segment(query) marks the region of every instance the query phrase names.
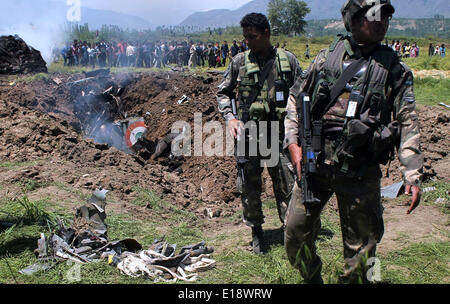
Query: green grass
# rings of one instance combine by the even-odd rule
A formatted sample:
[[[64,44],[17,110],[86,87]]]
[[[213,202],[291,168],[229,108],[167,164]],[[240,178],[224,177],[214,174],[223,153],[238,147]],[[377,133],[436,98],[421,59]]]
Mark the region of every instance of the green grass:
[[[64,66],[62,60],[58,60],[60,61],[54,62],[50,65],[48,69],[49,73],[78,73],[87,72],[95,70],[100,69],[99,65],[94,68],[90,66],[86,67],[78,66]],[[166,71],[170,71],[171,66],[167,66],[164,68],[159,69],[157,68],[148,68],[126,67],[121,67],[117,68],[117,67],[110,68],[111,73],[124,73],[131,72],[135,73],[144,72],[148,72],[153,71],[153,72],[165,70]],[[109,68],[108,66],[104,68]]]
[[[49,79],[49,75],[46,73],[38,73],[33,75],[19,76],[14,80],[17,82],[21,82],[28,83],[41,80],[47,80]]]
[[[429,187],[435,187],[436,190],[428,192],[422,193],[421,200],[421,204],[430,206],[434,206],[438,207],[441,212],[448,215],[450,214],[450,183],[440,180],[436,181],[430,181],[423,184],[421,188],[423,189]],[[437,198],[443,199],[445,201],[436,204]],[[446,224],[450,225],[450,219],[449,217]]]
[[[413,284],[435,284],[450,283],[450,278],[448,270],[448,266],[450,262],[450,247],[447,242],[435,242],[431,243],[419,243],[413,244],[399,250],[378,256],[381,264],[381,269],[382,283],[389,283],[396,284],[400,283]]]
[[[431,57],[427,55],[428,49],[425,48],[426,52],[421,53],[419,57],[413,58],[403,58],[403,60],[411,69],[420,70],[433,70],[431,69],[440,70],[450,70],[450,56],[443,57],[439,56],[433,56]]]
[[[205,240],[207,245],[215,248],[212,258],[216,259],[217,265],[214,269],[199,273],[200,277],[197,283],[208,284],[226,283],[259,284],[297,284],[303,281],[298,271],[291,266],[287,258],[283,244],[283,238],[274,200],[268,200],[263,203],[263,211],[266,217],[264,228],[271,244],[269,254],[262,256],[255,256],[250,250],[251,233],[248,227],[238,228],[234,231],[228,230],[206,235],[206,220],[198,219],[194,221],[185,216],[187,211],[179,210],[147,189],[135,188],[138,193],[135,203],[137,207],[144,208],[151,199],[153,207],[151,215],[144,219],[137,219],[133,214],[123,213],[107,212],[108,235],[111,240],[134,238],[146,248],[152,244],[154,240],[163,237],[172,244],[177,244],[178,251],[182,246]],[[48,216],[53,217],[57,215],[69,220],[73,217],[73,211],[69,210],[52,213],[44,210],[54,209],[56,203],[50,200],[30,201],[24,197],[13,200],[5,198],[0,201],[0,220],[12,220],[28,216],[29,220],[24,221],[13,229],[0,234],[0,283],[53,284],[69,284],[73,283],[88,284],[130,284],[153,283],[149,280],[127,277],[104,261],[82,265],[78,268],[65,262],[56,265],[50,270],[38,272],[30,276],[22,275],[17,271],[36,262],[33,251],[37,246],[36,242],[41,232],[49,234],[49,226],[44,219]],[[405,237],[405,247],[380,255],[382,283],[436,283],[448,280],[447,268],[449,256],[448,244],[443,242],[410,244]],[[323,277],[326,283],[336,283],[343,269],[342,242],[338,215],[332,208],[326,207],[322,214],[322,229],[317,242],[317,250],[323,261]],[[445,184],[441,182],[432,182],[423,186],[435,186],[437,190],[423,196],[424,204],[428,204],[444,191]],[[67,274],[80,270],[79,281],[71,281]]]
[[[45,161],[46,160],[34,160],[36,161],[22,162],[8,162],[10,161],[2,162],[0,164],[0,168],[11,168],[18,167],[18,168],[34,166],[39,164]]]
[[[416,100],[419,104],[435,105],[441,102],[448,104],[450,100],[450,78],[443,78],[439,79],[428,77],[424,78],[416,78],[414,81],[414,89]]]

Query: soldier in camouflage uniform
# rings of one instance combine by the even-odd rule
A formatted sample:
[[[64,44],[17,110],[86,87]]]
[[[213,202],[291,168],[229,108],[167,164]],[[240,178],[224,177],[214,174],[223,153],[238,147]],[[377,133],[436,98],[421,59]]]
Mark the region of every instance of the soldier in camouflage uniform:
[[[322,149],[317,158],[317,172],[311,175],[310,187],[319,202],[309,207],[310,215],[306,215],[299,183],[295,185],[286,217],[285,247],[290,263],[298,268],[306,283],[323,283],[321,276],[322,261],[316,252],[315,242],[321,227],[320,216],[321,211],[334,192],[337,196],[344,249],[345,268],[340,282],[367,282],[367,259],[375,256],[376,245],[381,239],[384,232],[383,209],[380,199],[380,184],[381,172],[378,164],[385,164],[393,157],[394,147],[397,147],[407,194],[412,194],[408,215],[420,202],[420,186],[422,175],[423,158],[420,151],[420,136],[413,89],[413,75],[408,66],[399,60],[392,50],[380,44],[386,34],[390,19],[395,10],[388,0],[381,0],[371,7],[369,0],[347,0],[341,10],[346,28],[353,36],[339,36],[329,48],[321,51],[307,70],[303,72],[290,91],[285,122],[285,138],[284,147],[288,152],[300,178],[302,151],[299,141],[298,118],[296,104],[300,99],[300,93],[307,93],[311,98],[312,116],[314,121],[314,103],[323,99],[330,103],[329,90],[352,62],[364,56],[366,63],[345,86],[336,100],[316,118],[322,120]],[[369,130],[367,140],[360,137],[358,149],[340,150],[341,144],[350,138],[349,124],[360,123]],[[374,152],[381,148],[376,146],[380,129],[394,140],[384,143],[388,149],[378,154]],[[349,109],[353,100],[362,101],[354,103],[355,108]],[[395,129],[391,127],[397,125],[398,136],[394,135]],[[353,155],[342,153],[352,151]]]
[[[249,112],[249,120],[256,122],[258,126],[261,121],[275,121],[279,126],[279,134],[268,136],[279,136],[278,146],[277,165],[267,168],[272,179],[280,220],[284,223],[284,219],[294,182],[293,169],[282,149],[282,144],[284,137],[284,128],[283,124],[289,89],[301,72],[298,61],[292,53],[282,50],[276,50],[270,43],[270,25],[265,15],[252,13],[245,16],[241,21],[244,36],[248,42],[250,50],[236,55],[225,72],[223,82],[219,85],[217,94],[218,108],[227,122],[229,131],[235,139],[241,132],[243,111]],[[262,183],[261,175],[264,169],[261,161],[262,157],[258,148],[256,156],[249,156],[247,161],[243,167],[242,176],[238,174],[237,187],[241,195],[243,207],[243,221],[252,228],[253,252],[258,253],[264,253],[268,250],[263,235],[262,225],[264,221],[261,199]],[[238,117],[233,116],[231,100],[235,94],[236,87],[238,91],[239,111]],[[249,92],[258,84],[261,88],[255,102],[249,102]],[[259,78],[267,62],[268,75],[263,84],[259,84]],[[275,90],[275,82],[285,80],[285,91]]]

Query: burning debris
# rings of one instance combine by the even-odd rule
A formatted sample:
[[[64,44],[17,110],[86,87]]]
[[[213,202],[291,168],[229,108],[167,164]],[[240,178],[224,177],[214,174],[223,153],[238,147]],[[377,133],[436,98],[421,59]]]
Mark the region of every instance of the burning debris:
[[[110,86],[105,90],[97,93],[93,89],[86,94],[84,90],[81,91],[81,95],[75,100],[74,107],[74,113],[80,122],[81,132],[85,137],[92,138],[97,144],[105,144],[111,147],[114,147],[126,153],[135,155],[136,160],[143,166],[148,159],[154,160],[161,157],[164,157],[169,161],[165,164],[169,167],[169,171],[177,171],[182,164],[183,158],[174,156],[170,151],[171,146],[174,141],[179,141],[185,134],[177,133],[167,133],[163,138],[153,141],[146,138],[148,132],[148,128],[143,117],[126,117],[129,115],[123,109],[121,97],[126,88],[124,87],[119,87],[114,84]],[[86,78],[73,82],[67,84],[71,85],[75,85],[97,79],[97,84],[110,84],[105,78],[110,74],[108,69],[96,70],[85,74]],[[185,95],[181,99],[183,103],[189,98]],[[76,87],[71,90],[78,89]]]
[[[19,36],[15,35],[16,36],[0,36],[0,74],[16,74],[41,73],[48,73],[46,64],[39,51],[26,44]]]

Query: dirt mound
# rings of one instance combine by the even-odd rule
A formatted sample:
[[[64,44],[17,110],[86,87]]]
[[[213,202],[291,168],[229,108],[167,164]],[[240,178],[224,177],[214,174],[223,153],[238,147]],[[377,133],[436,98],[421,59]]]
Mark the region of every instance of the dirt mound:
[[[110,99],[103,99],[104,92],[112,88],[116,91],[121,90],[117,114],[113,110],[111,119],[120,119],[124,114],[128,117],[143,116],[149,130],[146,139],[155,142],[168,134],[176,121],[184,121],[194,131],[194,114],[200,115],[202,124],[217,121],[223,123],[216,107],[215,92],[219,78],[172,72],[144,73],[111,74],[88,79],[82,74],[51,74],[48,78],[34,81],[30,83],[18,82],[13,86],[3,87],[0,93],[0,161],[21,162],[38,161],[36,166],[23,170],[5,170],[0,175],[0,183],[11,183],[26,177],[38,180],[62,181],[80,188],[92,189],[102,186],[128,202],[134,199],[136,186],[152,190],[167,201],[204,216],[206,208],[210,208],[214,216],[228,216],[239,210],[241,205],[235,185],[236,170],[234,158],[229,156],[187,156],[179,160],[175,170],[172,161],[166,156],[153,160],[140,154],[134,155],[128,154],[104,144],[97,144],[81,135],[80,116],[76,113],[89,95],[96,102],[111,103]],[[425,158],[424,174],[427,179],[434,178],[449,179],[449,115],[448,110],[440,107],[423,106],[418,108],[422,134],[422,148]],[[401,180],[398,159],[390,164],[390,176],[382,180],[383,186]],[[270,179],[266,178],[264,196],[273,197]],[[203,143],[209,134],[203,133],[201,138]],[[188,99],[181,103],[177,102],[185,95]]]
[[[194,113],[203,113],[203,122],[219,119],[219,115],[215,109],[214,91],[216,86],[210,84],[211,79],[196,77],[174,73],[134,74],[113,75],[100,81],[78,81],[84,79],[82,75],[52,75],[48,78],[30,83],[20,82],[0,94],[0,146],[0,157],[1,161],[21,162],[39,159],[45,159],[40,168],[24,174],[34,179],[49,180],[61,180],[79,187],[93,188],[102,186],[125,198],[132,199],[135,185],[153,190],[163,198],[203,215],[206,206],[210,206],[217,216],[231,215],[240,206],[235,189],[235,163],[233,157],[186,157],[182,162],[181,169],[174,173],[166,156],[156,160],[149,159],[144,163],[134,156],[82,137],[78,132],[80,128],[79,123],[74,112],[74,108],[83,92],[91,92],[96,94],[112,86],[126,88],[121,96],[121,108],[129,116],[144,116],[149,130],[148,139],[156,141],[168,133],[175,121],[187,121],[193,131]],[[4,177],[13,182],[22,178],[21,174]],[[188,100],[181,105],[177,102],[182,95],[188,95]],[[57,79],[63,83],[59,85],[53,79]]]
[[[42,57],[40,52],[29,46],[19,36],[15,35],[16,36],[0,36],[0,74],[22,74],[48,72],[46,65],[46,63]]]
[[[421,134],[421,148],[424,158],[424,180],[435,179],[450,180],[450,141],[448,137],[450,133],[450,111],[444,108],[435,106],[428,106],[424,105],[418,107],[419,122]],[[402,178],[400,170],[400,163],[397,157],[391,163],[389,167],[389,176],[382,179],[382,185],[388,185],[400,181]],[[383,172],[385,174],[388,166],[382,166]]]

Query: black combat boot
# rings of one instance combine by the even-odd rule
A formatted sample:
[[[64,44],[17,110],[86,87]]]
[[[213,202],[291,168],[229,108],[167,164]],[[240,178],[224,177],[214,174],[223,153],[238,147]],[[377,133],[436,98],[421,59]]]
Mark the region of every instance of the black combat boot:
[[[316,258],[312,264],[310,264],[309,269],[310,272],[305,276],[304,275],[304,280],[305,284],[324,284],[324,283],[323,279],[321,275],[322,266],[322,262],[320,258],[316,256]]]
[[[323,279],[320,273],[318,273],[311,278],[307,280],[305,280],[305,284],[324,284],[324,283]]]
[[[264,239],[264,234],[263,230],[261,226],[254,226],[256,227],[252,227],[252,240],[253,252],[256,254],[266,254],[268,250]]]

